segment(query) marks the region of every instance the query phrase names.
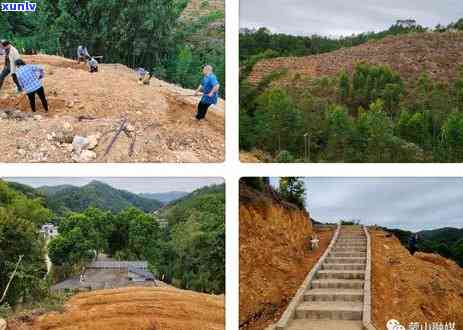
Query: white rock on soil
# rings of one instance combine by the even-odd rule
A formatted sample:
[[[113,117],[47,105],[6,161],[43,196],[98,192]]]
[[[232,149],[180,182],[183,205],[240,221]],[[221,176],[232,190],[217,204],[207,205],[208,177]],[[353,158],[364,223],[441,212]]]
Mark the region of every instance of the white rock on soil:
[[[87,148],[90,142],[88,138],[80,136],[75,136],[72,143],[73,149],[73,150],[76,154],[80,154],[82,151],[83,150]]]
[[[6,320],[5,320],[1,318],[0,319],[0,330],[6,330],[7,328],[7,324]]]
[[[92,161],[96,159],[96,153],[92,151],[88,150],[84,150],[79,154],[74,153],[72,156],[72,158],[75,162],[82,163],[87,163]]]
[[[33,119],[38,121],[42,119],[42,116],[40,115],[35,115],[34,114]]]
[[[98,145],[98,142],[101,136],[98,132],[97,134],[91,135],[90,134],[87,138],[89,141],[89,145],[88,143],[87,149],[92,150]]]
[[[73,132],[73,126],[68,122],[64,122],[63,125],[63,131],[66,132]]]

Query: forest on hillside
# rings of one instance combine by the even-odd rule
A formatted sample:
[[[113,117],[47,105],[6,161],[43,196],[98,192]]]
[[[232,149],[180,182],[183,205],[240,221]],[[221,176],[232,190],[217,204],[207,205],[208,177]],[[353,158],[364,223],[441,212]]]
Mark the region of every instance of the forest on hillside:
[[[286,86],[272,83],[287,74],[283,69],[271,73],[256,85],[251,84],[247,79],[254,66],[259,60],[270,57],[310,55],[329,52],[340,48],[353,46],[392,35],[424,33],[428,30],[420,26],[407,29],[393,25],[389,30],[377,33],[371,33],[337,39],[316,36],[300,37],[272,34],[266,29],[240,34],[241,65],[240,76],[240,150],[254,152],[261,161],[276,162],[456,162],[463,162],[463,67],[456,79],[445,82],[431,79],[428,72],[423,70],[419,79],[410,83],[406,77],[386,66],[359,62],[350,75],[345,70],[336,76],[313,78],[296,77]],[[452,30],[463,30],[463,19],[446,27],[436,28],[436,33]],[[286,48],[282,47],[285,42],[294,46]]]
[[[225,289],[225,226],[224,222],[225,198],[224,185],[213,186],[200,189],[172,204],[157,216],[168,219],[169,225],[161,228],[155,216],[132,206],[117,212],[90,206],[82,212],[69,211],[63,215],[58,215],[48,208],[44,196],[32,188],[26,189],[24,185],[11,184],[0,180],[0,293],[5,289],[20,255],[24,256],[4,301],[0,305],[0,316],[8,314],[10,306],[36,304],[52,298],[48,288],[58,280],[78,274],[82,267],[91,261],[100,253],[104,253],[118,260],[147,260],[154,275],[178,287],[203,292],[221,294]],[[51,221],[58,225],[59,235],[50,241],[47,248],[43,235],[39,233],[41,226]],[[45,258],[46,250],[53,264],[51,272],[47,277]]]
[[[417,246],[416,247],[418,251],[429,253],[436,253],[446,258],[451,259],[463,267],[463,229],[451,228],[442,228],[434,230],[422,231],[415,233],[409,231],[398,229],[382,228],[385,230],[394,234],[399,239],[403,246],[409,249],[409,238],[413,235],[418,234]]]
[[[91,55],[103,56],[104,63],[122,63],[132,68],[143,67],[152,72],[157,78],[169,81],[188,88],[197,88],[201,77],[201,67],[207,63],[213,66],[221,84],[225,85],[225,37],[224,24],[216,24],[224,21],[224,12],[215,10],[190,13],[187,17],[182,15],[189,0],[109,1],[88,0],[84,1],[63,0],[59,1],[44,0],[37,3],[37,11],[33,13],[3,13],[0,17],[0,37],[11,41],[19,50],[27,53],[38,52],[75,58],[78,45],[86,45]],[[208,1],[204,1],[201,6],[207,9]]]

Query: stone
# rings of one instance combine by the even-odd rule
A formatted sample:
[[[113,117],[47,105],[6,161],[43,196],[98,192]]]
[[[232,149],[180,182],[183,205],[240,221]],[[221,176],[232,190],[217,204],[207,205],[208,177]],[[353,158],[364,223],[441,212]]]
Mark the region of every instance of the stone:
[[[56,133],[54,132],[50,133],[52,134],[47,134],[46,136],[48,141],[52,141],[56,139]]]
[[[66,106],[69,108],[73,108],[74,105],[74,101],[70,100],[72,101],[67,102]]]
[[[125,129],[129,132],[133,132],[135,129],[133,125],[129,124],[128,123],[125,127]]]
[[[7,328],[7,321],[4,319],[0,318],[0,330],[6,330]]]
[[[76,135],[73,140],[72,142],[73,150],[76,154],[80,154],[82,151],[83,150],[87,148],[90,142],[88,138]]]
[[[34,120],[38,121],[42,119],[42,116],[40,115],[34,115],[33,118]]]
[[[98,132],[97,134],[90,135],[87,137],[89,141],[88,147],[86,147],[90,150],[93,150],[98,144],[98,142],[101,136]]]
[[[26,155],[26,151],[23,149],[17,149],[17,154],[21,156],[25,156]]]
[[[73,126],[68,122],[64,122],[63,125],[63,131],[66,132],[73,132]]]
[[[4,112],[0,112],[0,119],[8,119],[8,115]]]
[[[96,159],[96,153],[92,151],[88,150],[84,150],[79,154],[74,153],[72,156],[72,158],[75,162],[82,163],[87,163],[92,161]]]

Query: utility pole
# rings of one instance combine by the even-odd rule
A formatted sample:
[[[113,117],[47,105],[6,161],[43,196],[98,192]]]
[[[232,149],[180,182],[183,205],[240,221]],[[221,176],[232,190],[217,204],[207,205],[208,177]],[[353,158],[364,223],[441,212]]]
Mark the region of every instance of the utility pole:
[[[307,132],[307,133],[304,134],[304,158],[305,162],[310,162],[310,152],[311,138],[311,134]]]

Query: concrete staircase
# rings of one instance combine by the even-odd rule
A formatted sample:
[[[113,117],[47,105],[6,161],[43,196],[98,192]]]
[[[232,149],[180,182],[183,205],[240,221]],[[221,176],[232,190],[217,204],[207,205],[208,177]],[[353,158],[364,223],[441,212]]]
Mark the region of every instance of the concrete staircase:
[[[303,298],[295,308],[294,318],[289,321],[285,329],[290,330],[362,330],[363,326],[364,288],[367,257],[367,239],[362,226],[342,226],[336,241],[321,265],[310,284],[304,293]]]

